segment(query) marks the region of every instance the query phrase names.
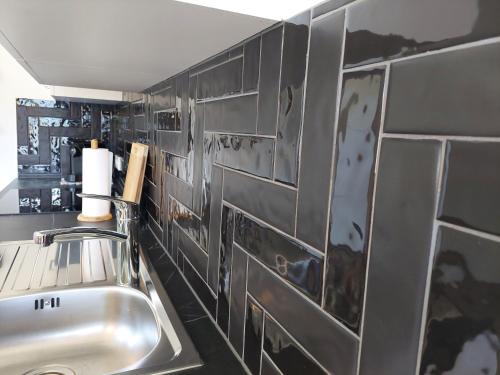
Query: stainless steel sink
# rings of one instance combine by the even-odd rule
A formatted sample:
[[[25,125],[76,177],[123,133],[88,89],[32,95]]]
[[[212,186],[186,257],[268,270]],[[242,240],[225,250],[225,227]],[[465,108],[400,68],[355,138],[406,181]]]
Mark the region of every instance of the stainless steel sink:
[[[201,361],[147,258],[141,257],[140,289],[117,285],[115,266],[118,255],[112,241],[105,240],[66,241],[46,248],[26,242],[0,244],[0,374],[25,375],[57,374],[66,375],[141,374],[164,374],[201,365]]]

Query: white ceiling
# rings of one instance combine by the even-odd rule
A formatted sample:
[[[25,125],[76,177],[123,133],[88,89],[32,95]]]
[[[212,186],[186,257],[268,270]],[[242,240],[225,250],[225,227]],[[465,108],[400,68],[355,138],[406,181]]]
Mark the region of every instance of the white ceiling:
[[[187,68],[192,65],[231,46],[273,24],[276,21],[169,0],[0,0],[0,42],[41,84],[125,91],[140,91]]]

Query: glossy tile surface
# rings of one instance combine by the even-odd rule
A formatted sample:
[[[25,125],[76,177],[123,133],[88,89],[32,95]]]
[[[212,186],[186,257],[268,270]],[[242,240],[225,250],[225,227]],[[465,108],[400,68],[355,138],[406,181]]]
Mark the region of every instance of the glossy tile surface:
[[[234,348],[239,355],[243,355],[244,325],[244,318],[246,307],[246,292],[247,268],[248,256],[244,250],[233,242],[232,269],[231,268],[230,290],[230,310],[229,333],[229,339]]]
[[[191,238],[179,227],[178,238],[178,247],[196,270],[205,282],[206,281],[207,269],[208,260],[207,255],[195,241]]]
[[[209,102],[205,103],[205,131],[227,132],[242,133],[255,133],[256,129],[257,113],[257,95],[246,95],[242,96]]]
[[[420,141],[387,139],[382,142],[375,200],[371,251],[368,278],[360,364],[360,375],[382,374],[393,375],[414,374],[416,366],[422,313],[431,243],[437,186],[436,178],[440,151],[440,143],[436,141]]]
[[[334,143],[334,124],[336,113],[338,75],[341,62],[341,49],[343,38],[343,26],[344,12],[339,12],[312,23],[311,30],[306,94],[301,147],[299,187],[297,205],[297,237],[321,251],[324,251],[325,237],[328,217],[328,204],[324,204],[329,198],[332,147]]]
[[[500,316],[500,274],[498,270],[500,259],[500,243],[491,241],[441,226],[439,234],[434,261],[425,338],[420,374],[438,373],[461,374],[496,374],[500,372],[500,365],[497,359],[500,354],[500,339],[498,331]]]
[[[210,222],[211,202],[211,197],[213,186],[212,181],[216,178],[214,182],[216,188],[222,185],[222,172],[213,172],[213,164],[215,160],[215,155],[219,146],[214,135],[209,135],[204,137],[203,144],[202,178],[201,185],[201,213],[202,225],[200,239],[201,246],[206,249],[208,245],[208,231]],[[215,176],[212,174],[217,173]]]
[[[220,164],[252,174],[262,177],[271,178],[273,171],[274,140],[269,138],[242,136],[219,134],[214,134],[215,150],[215,161]]]
[[[323,258],[319,256],[309,248],[295,241],[280,234],[272,229],[253,220],[247,216],[237,211],[235,214],[235,225],[234,240],[244,249],[255,257],[289,283],[317,303],[320,303],[321,298],[323,275]]]
[[[216,314],[216,299],[211,293],[209,288],[200,277],[199,275],[188,261],[185,258],[183,263],[184,269],[184,275],[189,283],[196,293],[211,315],[215,318]]]
[[[180,203],[176,200],[170,197],[169,201],[169,205],[170,215],[169,219],[174,221],[179,227],[183,229],[186,234],[193,240],[199,244],[200,228],[200,219],[190,210],[185,206]]]
[[[429,0],[416,1],[410,0],[380,0],[376,1],[362,1],[352,5],[348,12],[345,54],[345,66],[353,66],[393,58],[415,54],[500,35],[500,25],[497,21],[500,17],[500,5],[497,1],[487,0],[457,1],[453,0],[443,0],[437,5],[435,1]]]
[[[244,46],[244,54],[243,77],[243,91],[245,92],[255,90],[258,88],[259,79],[260,61],[261,37],[259,36],[247,42]]]
[[[280,375],[281,373],[279,369],[277,367],[271,360],[267,354],[263,353],[262,357],[261,370],[261,375]]]
[[[233,252],[234,218],[234,214],[232,209],[224,206],[222,210],[221,235],[219,259],[219,278],[218,289],[217,322],[223,332],[228,335],[230,293],[231,279],[231,272]]]
[[[214,165],[212,176],[212,185],[210,211],[210,220],[208,224],[208,229],[209,237],[208,248],[209,258],[208,283],[214,292],[217,291],[219,279],[219,264],[218,259],[220,251],[219,246],[220,246],[221,224],[222,197],[223,171],[220,167]],[[206,220],[205,215],[201,220]]]
[[[275,180],[296,186],[298,169],[298,156],[299,139],[302,122],[303,99],[309,34],[310,11],[306,11],[285,22],[283,41],[278,120],[274,176]]]
[[[264,330],[263,347],[266,353],[283,374],[326,374],[326,372],[319,367],[310,356],[301,349],[294,341],[273,319],[266,314],[264,324]]]
[[[287,233],[293,233],[295,211],[294,204],[296,197],[296,191],[262,180],[243,175],[232,171],[226,170],[224,174],[224,200],[271,224]]]
[[[181,129],[179,113],[175,108],[170,110],[166,110],[161,112],[157,112],[153,115],[155,116],[156,128],[159,130],[164,130],[177,131]]]
[[[166,152],[164,155],[165,159],[165,168],[168,173],[186,182],[186,183],[193,184],[193,175],[192,170],[188,164],[188,159]]]
[[[257,134],[276,136],[277,119],[278,113],[278,102],[280,87],[281,49],[283,38],[283,27],[282,26],[269,31],[262,35],[261,47],[260,66],[259,94],[258,105],[259,110],[258,117]]]
[[[312,17],[315,18],[320,16],[331,11],[332,11],[353,1],[354,0],[330,0],[324,2],[317,6],[313,8],[312,13]]]
[[[500,130],[495,119],[500,117],[500,107],[496,99],[500,94],[500,43],[496,43],[401,62],[391,66],[391,75],[388,93],[388,103],[386,121],[386,130],[390,132],[458,135],[471,136],[500,136]]]
[[[495,234],[500,234],[500,198],[498,193],[500,189],[500,176],[497,169],[500,164],[500,143],[466,142],[451,142],[447,142],[446,160],[443,181],[443,185],[439,214],[441,220]]]
[[[248,298],[247,305],[245,329],[244,361],[252,374],[260,374],[261,345],[263,334],[263,326],[264,314],[261,308],[255,304],[249,296]]]
[[[289,286],[282,280],[254,260],[249,257],[248,270],[248,290],[266,310],[276,320],[302,345],[307,348],[310,354],[324,365],[327,370],[335,374],[356,375],[358,348],[358,339],[348,332],[324,312],[312,303],[304,301],[303,297],[294,289]]]
[[[336,140],[332,197],[331,202],[327,252],[324,308],[354,331],[358,332],[361,316],[365,280],[366,258],[368,250],[375,164],[380,123],[380,118],[384,77],[384,70],[375,69],[373,70],[344,74],[344,78]]]
[[[218,97],[235,93],[240,92],[242,87],[242,78],[243,58],[237,58],[235,59],[206,71],[199,74],[198,81],[197,98],[200,99]]]

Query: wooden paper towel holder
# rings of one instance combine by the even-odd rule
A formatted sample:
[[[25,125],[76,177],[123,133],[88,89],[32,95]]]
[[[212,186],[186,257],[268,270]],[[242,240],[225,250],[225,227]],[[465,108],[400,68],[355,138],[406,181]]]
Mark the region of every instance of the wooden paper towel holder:
[[[130,155],[128,163],[127,172],[122,199],[138,203],[140,202],[142,188],[147,160],[148,150],[148,146],[140,143],[133,143],[131,149]],[[78,216],[78,220],[84,222],[100,222],[110,220],[113,218],[111,213],[105,215],[94,217],[89,217],[80,213]],[[98,141],[94,138],[91,142],[91,148],[94,149],[98,148]]]

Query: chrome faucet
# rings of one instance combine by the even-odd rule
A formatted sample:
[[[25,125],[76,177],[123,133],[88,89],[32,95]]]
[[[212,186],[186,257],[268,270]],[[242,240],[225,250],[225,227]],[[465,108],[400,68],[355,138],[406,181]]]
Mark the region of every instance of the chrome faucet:
[[[139,205],[134,202],[124,200],[120,198],[102,195],[90,194],[82,194],[76,194],[82,198],[97,199],[110,201],[114,203],[116,214],[116,231],[108,230],[92,227],[73,227],[45,230],[34,232],[33,237],[34,242],[43,246],[48,246],[59,239],[73,239],[89,237],[107,238],[119,240],[118,277],[118,282],[122,284],[137,287],[139,283],[139,252],[138,231],[140,215],[139,214]]]

